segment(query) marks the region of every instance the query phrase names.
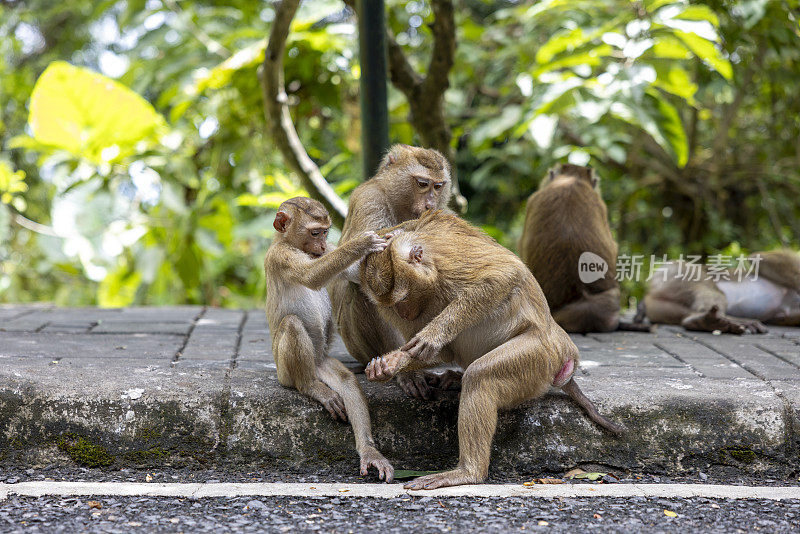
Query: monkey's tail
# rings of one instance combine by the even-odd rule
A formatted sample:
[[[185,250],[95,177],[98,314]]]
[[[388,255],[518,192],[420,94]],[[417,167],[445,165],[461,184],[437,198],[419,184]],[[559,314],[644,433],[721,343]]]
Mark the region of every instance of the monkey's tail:
[[[591,420],[615,435],[620,435],[626,432],[624,428],[610,421],[600,414],[595,405],[583,394],[573,377],[560,388],[566,393],[579,405],[583,408]]]

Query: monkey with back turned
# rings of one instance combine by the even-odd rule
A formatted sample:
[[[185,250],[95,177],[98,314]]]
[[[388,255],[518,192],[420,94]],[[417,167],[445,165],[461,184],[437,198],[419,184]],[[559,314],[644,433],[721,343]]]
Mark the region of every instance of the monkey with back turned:
[[[599,191],[599,178],[592,168],[569,164],[563,164],[550,171],[537,192],[528,199],[523,233],[520,242],[520,256],[540,284],[556,322],[569,333],[606,332],[617,330],[651,331],[648,326],[620,321],[620,290],[616,275],[617,245],[611,233],[607,217],[607,209]],[[582,255],[587,252],[596,255],[608,268],[601,278],[588,282],[581,281],[579,261]]]

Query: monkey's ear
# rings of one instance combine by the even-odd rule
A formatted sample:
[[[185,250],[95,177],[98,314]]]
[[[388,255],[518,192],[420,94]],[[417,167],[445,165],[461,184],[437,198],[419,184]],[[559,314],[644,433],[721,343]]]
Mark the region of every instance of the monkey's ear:
[[[593,188],[597,187],[598,183],[599,180],[596,172],[594,168],[590,167],[588,167],[590,176],[590,182]]]
[[[277,211],[273,224],[274,227],[277,231],[282,233],[285,232],[291,219],[290,215],[283,211]]]
[[[418,245],[414,245],[409,252],[409,263],[421,263],[423,256],[423,248]]]

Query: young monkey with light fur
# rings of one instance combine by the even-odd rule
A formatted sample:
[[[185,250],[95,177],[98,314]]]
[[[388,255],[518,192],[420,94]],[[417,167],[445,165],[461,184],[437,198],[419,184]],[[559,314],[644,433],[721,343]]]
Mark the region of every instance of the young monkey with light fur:
[[[584,409],[592,420],[615,434],[623,430],[604,418],[583,394],[572,377],[578,362],[578,349],[567,334],[553,319],[543,293],[532,274],[518,258],[483,232],[456,216],[442,211],[430,211],[417,220],[404,223],[392,229],[394,236],[384,252],[367,256],[361,267],[361,288],[378,307],[383,318],[400,330],[407,342],[399,349],[372,360],[366,368],[367,379],[384,382],[401,371],[432,367],[440,363],[454,361],[464,369],[458,415],[459,463],[454,470],[421,477],[406,485],[406,489],[426,489],[482,482],[488,474],[491,444],[496,428],[498,410],[511,408],[525,401],[542,395],[552,386],[561,388]]]
[[[326,241],[331,222],[328,213],[320,202],[307,198],[297,197],[281,203],[273,223],[276,233],[264,261],[267,290],[266,313],[272,337],[272,347],[279,383],[286,387],[292,387],[321,403],[335,419],[349,420],[353,428],[362,474],[366,475],[370,466],[377,468],[380,480],[392,481],[394,472],[392,466],[374,445],[366,399],[353,374],[338,360],[329,356],[328,351],[334,333],[329,296],[324,286],[338,275],[357,280],[358,264],[366,255],[384,250],[391,235],[380,237],[374,232],[368,231],[354,237],[335,250]]]

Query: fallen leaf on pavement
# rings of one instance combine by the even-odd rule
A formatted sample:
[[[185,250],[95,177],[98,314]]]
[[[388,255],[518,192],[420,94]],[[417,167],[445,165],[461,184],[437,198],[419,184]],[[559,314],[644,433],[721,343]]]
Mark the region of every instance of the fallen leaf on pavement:
[[[90,509],[94,509],[94,508],[98,509],[102,509],[102,503],[98,501],[88,501],[87,503]]]
[[[592,473],[584,472],[583,473],[579,473],[572,476],[571,478],[576,479],[584,479],[592,481],[596,481],[608,475],[607,473],[602,473],[596,472]]]
[[[524,486],[530,486],[536,484],[562,484],[566,482],[562,479],[554,478],[535,478],[528,482],[523,483]]]
[[[539,522],[538,520],[538,525],[541,526],[547,526],[550,524],[547,521],[541,520]]]
[[[664,515],[665,515],[672,518],[677,517],[678,514],[672,511],[664,509],[663,511]]]
[[[578,468],[574,468],[569,471],[565,474],[565,478],[572,478],[576,475],[584,473],[586,473],[587,472],[582,469]]]

